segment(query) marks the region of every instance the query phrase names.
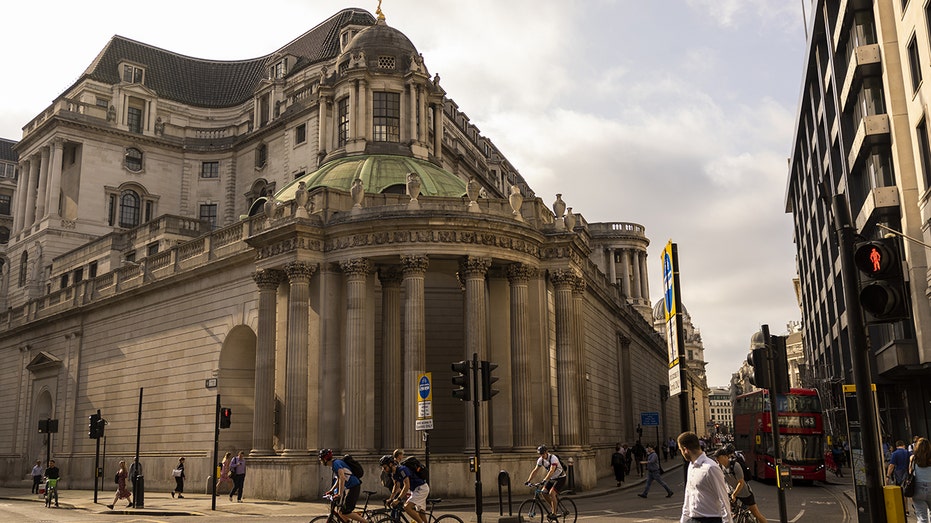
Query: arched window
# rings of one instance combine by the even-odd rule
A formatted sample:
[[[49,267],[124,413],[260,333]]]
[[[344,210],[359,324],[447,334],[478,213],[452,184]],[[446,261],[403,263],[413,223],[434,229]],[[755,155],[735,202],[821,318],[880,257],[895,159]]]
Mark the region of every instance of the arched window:
[[[26,283],[27,274],[28,270],[28,253],[24,251],[21,256],[21,260],[20,265],[18,282],[20,287],[24,286]]]
[[[140,197],[134,190],[123,190],[120,195],[119,226],[125,228],[131,228],[140,225]]]

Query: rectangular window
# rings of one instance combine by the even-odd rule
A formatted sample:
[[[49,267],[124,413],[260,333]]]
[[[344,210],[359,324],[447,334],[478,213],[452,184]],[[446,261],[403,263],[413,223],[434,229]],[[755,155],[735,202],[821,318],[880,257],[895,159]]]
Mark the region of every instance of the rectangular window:
[[[918,148],[922,172],[925,185],[925,189],[931,188],[931,145],[929,145],[929,138],[926,118],[922,118],[916,129]]]
[[[74,275],[73,279],[74,283],[78,283],[82,281],[83,281],[83,267],[78,267],[80,268],[75,269],[73,273]]]
[[[144,209],[144,220],[147,222],[152,220],[154,213],[154,202],[150,201],[146,201]]]
[[[89,278],[94,278],[97,276],[97,272],[98,262],[94,261],[89,264],[89,268],[88,272],[89,274]]]
[[[129,99],[127,113],[127,126],[129,131],[135,133],[143,133],[144,121],[143,116],[145,105],[145,101],[141,99],[131,97]]]
[[[400,142],[400,94],[389,92],[373,92],[373,140],[384,142]]]
[[[210,161],[208,162],[202,162],[201,178],[219,178],[219,161]]]
[[[259,126],[262,127],[268,124],[269,120],[270,110],[270,104],[269,95],[268,94],[261,96],[259,103]]]
[[[117,196],[114,194],[110,194],[108,201],[108,226],[114,226],[116,220],[117,200]]]
[[[922,81],[920,57],[916,37],[913,35],[908,45],[908,49],[909,63],[912,81],[913,93],[917,91]]]
[[[338,114],[338,147],[342,147],[346,145],[348,139],[350,127],[349,112],[349,98],[347,97],[339,101],[337,110]]]
[[[273,78],[280,79],[284,78],[287,73],[287,59],[283,59],[277,63],[273,67]]]
[[[154,242],[147,245],[147,256],[152,256],[158,253],[159,251],[159,244],[158,242]]]
[[[295,144],[303,144],[306,140],[306,124],[301,124],[295,128]]]
[[[212,228],[216,228],[217,222],[217,204],[200,204],[200,219],[204,221],[208,221]]]
[[[123,81],[127,83],[142,83],[144,70],[141,68],[131,65],[126,64],[123,68]]]
[[[68,287],[69,277],[70,276],[66,273],[67,274],[62,274],[60,277],[60,288],[63,289],[67,287]]]
[[[4,195],[0,194],[0,215],[4,215],[8,216],[11,215],[11,195]]]
[[[109,105],[109,99],[98,97],[96,97],[96,102],[95,100],[96,105],[100,107],[107,108]]]

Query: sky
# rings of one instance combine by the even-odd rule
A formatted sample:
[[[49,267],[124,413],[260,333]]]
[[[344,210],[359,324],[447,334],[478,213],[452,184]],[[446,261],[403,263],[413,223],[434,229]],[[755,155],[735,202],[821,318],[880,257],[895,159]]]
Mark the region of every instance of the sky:
[[[661,252],[670,239],[678,245],[682,301],[703,339],[709,386],[724,386],[746,358],[751,336],[765,323],[773,334],[785,334],[787,322],[801,320],[792,281],[796,273],[791,214],[785,212],[787,171],[806,46],[803,0],[382,0],[387,24],[405,33],[423,56],[430,74],[440,74],[442,87],[477,128],[498,147],[545,203],[552,204],[556,194],[589,222],[633,222],[643,225],[651,243],[648,250],[649,285],[653,304],[662,298]],[[359,7],[374,13],[379,0],[160,1],[154,2],[37,0],[5,6],[0,59],[0,137],[19,141],[23,127],[79,78],[114,34],[189,56],[220,60],[239,60],[268,55],[344,8]]]

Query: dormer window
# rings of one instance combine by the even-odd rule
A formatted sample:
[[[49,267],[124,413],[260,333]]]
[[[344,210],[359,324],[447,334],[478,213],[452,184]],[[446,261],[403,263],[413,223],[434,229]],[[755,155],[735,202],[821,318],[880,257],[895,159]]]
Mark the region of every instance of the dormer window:
[[[143,83],[144,79],[144,68],[129,64],[124,64],[122,78],[123,82],[130,83]]]
[[[345,29],[341,35],[340,40],[341,49],[345,49],[350,40],[358,33],[358,29]]]
[[[272,66],[272,72],[271,77],[274,79],[283,79],[288,71],[288,61],[286,57]]]

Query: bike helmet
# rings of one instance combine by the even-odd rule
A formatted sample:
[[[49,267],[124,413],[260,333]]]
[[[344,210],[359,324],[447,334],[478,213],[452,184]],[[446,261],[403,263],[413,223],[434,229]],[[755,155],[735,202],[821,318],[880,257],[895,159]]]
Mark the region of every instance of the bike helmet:
[[[547,448],[545,445],[541,445],[537,447],[537,450],[538,454],[542,454],[546,453],[548,449]]]
[[[327,448],[323,448],[318,453],[318,457],[320,461],[326,462],[331,460],[333,455],[332,450]]]
[[[379,466],[383,466],[390,465],[394,460],[394,459],[393,455],[388,454],[383,456],[379,459]]]

